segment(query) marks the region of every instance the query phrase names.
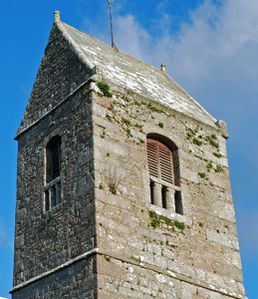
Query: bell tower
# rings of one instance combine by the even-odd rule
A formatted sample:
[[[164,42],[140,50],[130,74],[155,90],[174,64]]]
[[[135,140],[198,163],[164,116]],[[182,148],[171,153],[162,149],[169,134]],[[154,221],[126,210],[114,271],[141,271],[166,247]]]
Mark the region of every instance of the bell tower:
[[[16,213],[14,285],[11,291],[13,299],[55,298],[84,299],[170,298],[175,299],[246,299],[243,286],[242,271],[230,184],[226,147],[227,131],[225,122],[216,120],[167,74],[165,65],[160,69],[150,66],[95,39],[60,21],[60,14],[56,11],[54,24],[50,36],[25,113],[16,137],[18,144],[18,177]]]

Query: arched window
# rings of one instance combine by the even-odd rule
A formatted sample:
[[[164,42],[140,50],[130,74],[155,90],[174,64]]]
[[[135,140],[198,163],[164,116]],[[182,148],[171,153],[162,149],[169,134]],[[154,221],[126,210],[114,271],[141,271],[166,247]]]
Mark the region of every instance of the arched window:
[[[54,136],[48,143],[46,147],[46,174],[45,197],[45,211],[48,211],[61,202],[61,182],[60,178],[61,166],[61,136]]]
[[[168,209],[180,214],[183,214],[180,183],[179,176],[179,166],[177,150],[176,146],[170,147],[164,143],[156,139],[152,138],[147,138],[147,151],[149,172],[150,184],[150,200],[152,204],[159,206],[165,209]]]

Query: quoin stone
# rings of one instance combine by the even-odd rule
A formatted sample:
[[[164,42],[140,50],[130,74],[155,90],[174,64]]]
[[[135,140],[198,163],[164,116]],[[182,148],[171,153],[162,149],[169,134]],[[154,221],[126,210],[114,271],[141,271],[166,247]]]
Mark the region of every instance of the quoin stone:
[[[59,298],[120,299],[135,298],[200,299],[246,299],[243,285],[242,270],[230,183],[226,147],[227,132],[226,123],[214,118],[165,72],[165,65],[158,69],[116,50],[61,21],[59,12],[55,12],[55,19],[51,33],[23,119],[17,132],[18,150],[18,172],[15,241],[14,284],[11,293],[13,299]]]

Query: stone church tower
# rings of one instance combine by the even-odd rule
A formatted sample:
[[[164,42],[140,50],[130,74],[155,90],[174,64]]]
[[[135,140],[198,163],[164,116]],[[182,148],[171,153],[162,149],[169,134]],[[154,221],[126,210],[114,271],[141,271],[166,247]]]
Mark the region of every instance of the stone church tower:
[[[18,185],[16,217],[14,283],[12,299],[59,299],[63,298],[74,299],[94,298],[103,299],[147,299],[156,298],[179,299],[220,299],[245,298],[240,257],[230,185],[226,147],[227,132],[225,123],[214,118],[208,113],[172,79],[166,74],[164,64],[161,70],[145,64],[126,54],[122,53],[62,22],[56,12],[55,21],[24,117],[17,134],[18,146]]]

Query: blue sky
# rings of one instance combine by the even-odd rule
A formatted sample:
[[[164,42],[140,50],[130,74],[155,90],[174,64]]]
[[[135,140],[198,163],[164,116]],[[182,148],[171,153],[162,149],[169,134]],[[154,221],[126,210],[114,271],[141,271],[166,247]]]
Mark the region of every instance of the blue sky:
[[[250,299],[256,299],[258,292],[258,203],[257,198],[258,190],[258,158],[258,124],[257,120],[258,102],[258,0],[206,0],[140,0],[114,0],[115,36],[116,44],[118,48],[133,55],[146,62],[159,66],[161,62],[165,62],[171,75],[211,113],[217,118],[227,120],[230,137],[228,141],[228,150],[231,178],[236,211],[246,291]],[[107,8],[105,0],[48,0],[40,1],[30,0],[24,1],[10,0],[1,2],[0,23],[2,45],[0,49],[1,65],[0,80],[1,88],[0,163],[0,197],[1,201],[0,216],[0,296],[8,297],[8,292],[12,284],[13,244],[15,198],[16,188],[16,158],[17,146],[13,139],[22,116],[47,42],[53,19],[53,12],[57,9],[61,10],[64,21],[109,43]]]

